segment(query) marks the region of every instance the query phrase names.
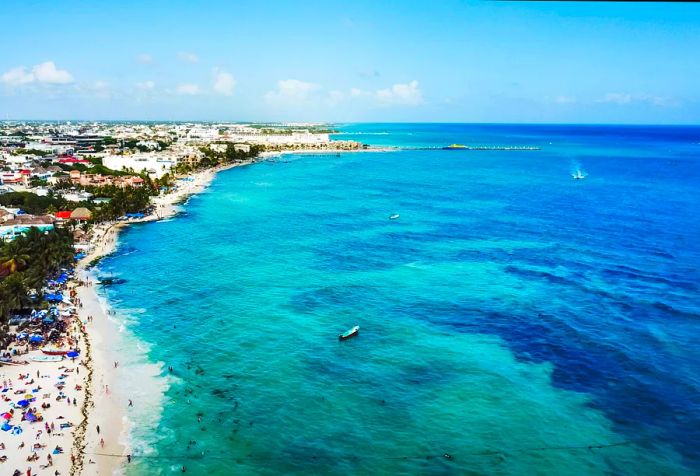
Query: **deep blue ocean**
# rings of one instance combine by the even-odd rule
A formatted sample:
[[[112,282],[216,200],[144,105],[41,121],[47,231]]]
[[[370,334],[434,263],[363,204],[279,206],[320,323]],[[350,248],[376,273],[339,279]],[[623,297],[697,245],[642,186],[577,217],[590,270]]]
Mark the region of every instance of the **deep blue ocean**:
[[[649,475],[700,474],[700,127],[547,126],[430,124],[347,124],[335,138],[398,147],[441,147],[455,142],[475,146],[533,146],[541,149],[525,151],[426,150],[285,156],[220,173],[207,191],[191,198],[178,218],[131,227],[121,237],[117,253],[101,262],[96,272],[126,278],[126,283],[105,290],[128,341],[140,350],[124,360],[136,370],[120,390],[134,397],[131,475],[179,473],[184,464],[189,474],[583,474]],[[161,377],[138,379],[139,359],[160,364]],[[337,334],[357,324],[361,328],[359,337],[339,343]],[[158,405],[141,405],[155,388],[166,390]],[[581,170],[587,178],[574,181],[573,171]]]

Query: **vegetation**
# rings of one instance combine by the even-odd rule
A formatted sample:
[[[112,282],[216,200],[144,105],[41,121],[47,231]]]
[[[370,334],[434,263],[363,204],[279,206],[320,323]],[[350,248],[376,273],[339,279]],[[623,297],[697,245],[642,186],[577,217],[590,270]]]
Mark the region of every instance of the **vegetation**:
[[[150,198],[154,191],[149,187],[145,187],[136,189],[130,187],[122,188],[111,186],[95,187],[89,189],[94,193],[102,197],[110,198],[110,201],[98,207],[93,207],[93,220],[98,221],[113,220],[130,213],[144,212],[150,205]]]
[[[251,128],[259,129],[264,134],[290,135],[295,131],[306,130],[313,134],[320,134],[324,133],[331,134],[338,133],[338,131],[323,125],[310,125],[296,126],[284,125],[262,124],[250,124]]]
[[[30,180],[30,185],[33,187],[45,187],[48,185],[48,181],[46,179],[42,179],[38,177],[32,177]]]
[[[80,163],[72,164],[63,164],[59,163],[57,164],[63,171],[69,172],[72,170],[78,170],[87,173],[114,176],[126,176],[134,174],[127,171],[118,171],[109,168],[101,164],[101,159],[96,159],[88,159],[94,165],[88,166]]]
[[[25,236],[21,236],[10,242],[0,244],[0,323],[5,327],[11,311],[20,310],[33,304],[30,294],[39,294],[44,282],[50,277],[56,274],[61,268],[71,264],[74,256],[72,232],[67,229],[58,229],[47,232],[40,231],[36,228],[31,228]]]
[[[201,147],[200,152],[204,155],[195,167],[183,163],[178,165],[175,170],[178,173],[188,173],[195,170],[199,170],[237,162],[241,162],[258,156],[263,147],[256,145],[250,145],[250,149],[248,152],[241,150],[236,150],[234,144],[227,143],[225,151],[221,152],[215,151],[208,147]]]
[[[30,214],[39,214],[52,213],[64,209],[68,205],[65,199],[51,195],[45,196],[40,196],[30,192],[10,192],[0,195],[0,206],[19,208]]]
[[[12,155],[34,155],[42,157],[45,157],[52,154],[50,151],[46,151],[42,150],[34,149],[17,148],[11,151]]]
[[[123,141],[122,148],[136,149],[142,152],[146,152],[154,150],[165,150],[171,143],[161,140],[151,141],[157,144],[155,147],[150,147],[146,145],[141,143],[140,144],[141,140],[133,139]]]

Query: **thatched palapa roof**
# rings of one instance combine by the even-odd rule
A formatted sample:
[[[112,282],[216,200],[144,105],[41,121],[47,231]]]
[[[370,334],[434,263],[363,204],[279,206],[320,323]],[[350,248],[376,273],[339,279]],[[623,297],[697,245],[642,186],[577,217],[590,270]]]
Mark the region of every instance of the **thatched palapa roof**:
[[[71,218],[74,219],[85,220],[89,220],[91,217],[91,211],[84,207],[79,207],[74,210],[71,214]]]

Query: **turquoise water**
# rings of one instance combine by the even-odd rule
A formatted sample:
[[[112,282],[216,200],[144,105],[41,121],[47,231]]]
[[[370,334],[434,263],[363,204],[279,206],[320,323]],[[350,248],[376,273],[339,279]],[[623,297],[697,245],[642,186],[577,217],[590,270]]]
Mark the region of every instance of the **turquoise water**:
[[[151,361],[175,368],[159,382],[169,384],[162,407],[134,410],[133,453],[129,474],[171,474],[185,465],[191,474],[691,474],[700,470],[700,351],[697,346],[700,329],[700,225],[698,221],[700,129],[522,126],[408,125],[344,125],[345,137],[380,145],[439,146],[455,142],[484,145],[538,145],[542,150],[524,152],[415,150],[384,153],[294,156],[222,172],[206,192],[191,199],[178,219],[130,228],[122,237],[118,252],[100,265],[99,272],[123,276],[127,282],[106,291],[112,305]],[[337,335],[357,323],[361,336],[339,343]],[[124,382],[137,398],[150,384]],[[579,166],[589,177],[575,182],[569,172]],[[614,447],[595,449],[585,447],[619,443]]]

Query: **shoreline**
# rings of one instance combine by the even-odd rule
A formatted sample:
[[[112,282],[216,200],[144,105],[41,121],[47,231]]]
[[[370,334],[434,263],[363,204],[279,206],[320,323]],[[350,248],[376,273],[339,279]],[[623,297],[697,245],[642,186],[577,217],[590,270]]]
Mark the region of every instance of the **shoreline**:
[[[290,154],[311,155],[394,151],[393,147],[351,150],[299,150],[263,152],[254,159],[216,167],[193,173],[178,181],[178,187],[175,191],[152,199],[153,209],[147,216],[126,221],[110,222],[96,226],[91,230],[90,251],[75,267],[76,278],[89,285],[76,287],[77,294],[83,306],[78,311],[77,317],[82,324],[81,331],[87,350],[85,357],[88,373],[85,383],[85,396],[81,408],[83,420],[78,426],[73,440],[71,454],[76,458],[70,469],[70,476],[101,474],[109,475],[121,474],[128,455],[132,452],[128,438],[131,428],[128,412],[129,396],[119,394],[119,378],[126,378],[114,364],[119,361],[119,353],[114,350],[115,341],[107,342],[110,336],[121,336],[120,324],[110,316],[110,309],[95,287],[97,279],[91,268],[100,260],[116,251],[120,232],[132,224],[153,222],[172,218],[182,211],[182,206],[188,198],[205,190],[220,172],[232,168],[249,165]],[[104,447],[100,447],[100,439],[104,439]],[[101,431],[97,434],[97,424]]]
[[[89,374],[85,380],[85,397],[80,410],[84,420],[77,427],[72,443],[71,455],[76,457],[69,474],[76,476],[82,474],[120,474],[127,457],[132,452],[127,439],[131,429],[128,414],[129,397],[118,392],[120,378],[127,378],[114,363],[119,362],[119,353],[114,350],[115,342],[109,337],[120,335],[120,324],[109,316],[111,312],[95,287],[97,280],[91,269],[98,261],[116,251],[120,232],[131,224],[152,222],[171,218],[181,212],[181,205],[191,196],[202,192],[208,187],[219,172],[236,167],[254,164],[269,157],[265,157],[211,168],[187,176],[188,180],[178,181],[178,188],[173,192],[152,198],[154,207],[151,213],[142,218],[96,225],[91,231],[90,249],[86,256],[75,266],[76,278],[89,285],[76,287],[82,306],[78,311],[78,318],[83,325],[81,329],[86,349],[85,358]],[[100,447],[100,439],[104,439],[104,447]],[[100,434],[96,431],[100,425]]]

